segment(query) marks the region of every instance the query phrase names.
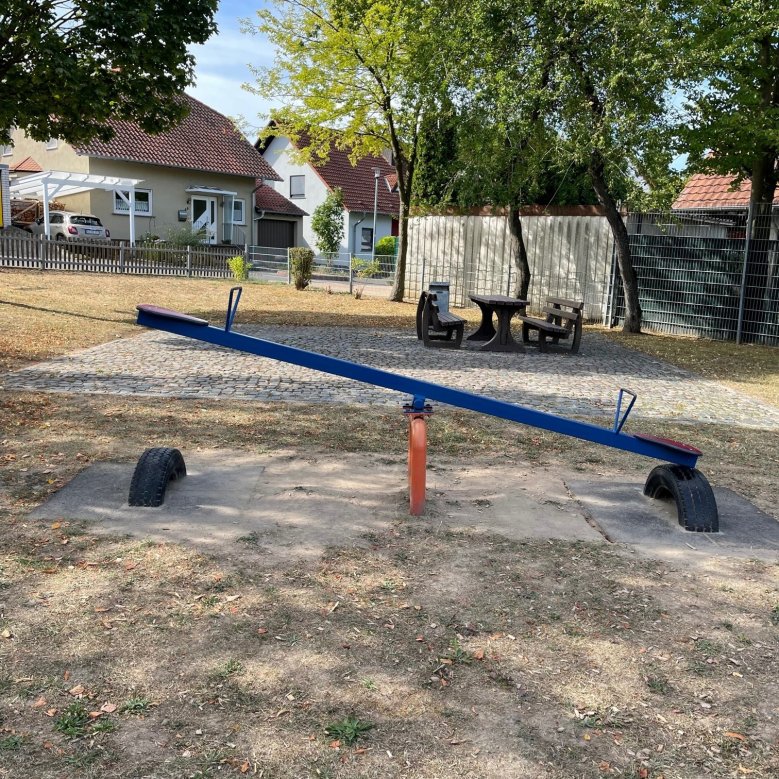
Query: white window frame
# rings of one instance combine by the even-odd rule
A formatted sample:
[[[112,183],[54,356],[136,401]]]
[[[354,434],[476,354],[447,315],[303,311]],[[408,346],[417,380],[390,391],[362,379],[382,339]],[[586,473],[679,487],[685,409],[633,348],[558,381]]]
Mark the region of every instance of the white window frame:
[[[58,147],[58,138],[49,138],[46,144],[46,150],[56,150]]]
[[[12,144],[2,145],[2,157],[6,157],[13,156],[14,148]]]
[[[289,188],[290,194],[290,198],[297,198],[295,199],[305,198],[305,174],[296,174],[294,175],[290,175]],[[293,179],[298,179],[302,180],[302,194],[293,194],[292,183]]]
[[[151,189],[141,189],[135,188],[135,204],[134,215],[137,217],[153,217],[153,197]],[[118,215],[130,215],[129,203],[124,200],[117,192],[113,192],[113,208],[112,213]],[[138,197],[139,193],[143,193],[148,194],[148,211],[138,211],[138,205],[139,204]],[[129,192],[122,190],[125,197],[129,199]]]
[[[245,199],[241,198],[233,198],[233,219],[232,224],[237,225],[246,225],[246,204]],[[237,204],[240,204],[240,220],[236,218],[236,208],[235,208]]]

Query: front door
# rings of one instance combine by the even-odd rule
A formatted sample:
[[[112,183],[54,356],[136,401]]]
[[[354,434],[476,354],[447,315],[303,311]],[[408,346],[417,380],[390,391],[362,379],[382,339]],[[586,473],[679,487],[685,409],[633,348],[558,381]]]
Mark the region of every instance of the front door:
[[[203,243],[214,244],[217,242],[217,207],[216,198],[203,196],[193,196],[191,199],[193,231],[197,233],[203,233]]]

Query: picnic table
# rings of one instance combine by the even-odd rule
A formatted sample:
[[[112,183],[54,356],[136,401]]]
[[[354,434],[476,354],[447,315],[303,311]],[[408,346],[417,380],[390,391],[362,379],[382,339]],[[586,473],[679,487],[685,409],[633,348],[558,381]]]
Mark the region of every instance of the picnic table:
[[[482,316],[481,322],[477,330],[466,339],[475,342],[484,342],[478,349],[484,351],[511,352],[524,352],[524,347],[511,336],[511,319],[517,312],[525,310],[528,301],[504,295],[470,295],[470,299],[480,307]],[[497,331],[493,323],[493,313],[497,318]]]

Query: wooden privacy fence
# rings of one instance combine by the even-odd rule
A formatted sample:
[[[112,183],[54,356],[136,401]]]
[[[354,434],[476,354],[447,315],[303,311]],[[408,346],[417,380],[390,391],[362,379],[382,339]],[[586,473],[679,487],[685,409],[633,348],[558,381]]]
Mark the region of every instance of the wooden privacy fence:
[[[416,299],[430,281],[449,281],[450,298],[454,306],[469,306],[471,294],[512,294],[516,280],[516,269],[513,264],[513,247],[507,219],[503,216],[427,216],[411,218],[409,225],[409,244],[405,288],[408,299]],[[548,296],[585,300],[584,318],[589,321],[604,321],[607,314],[612,265],[613,239],[606,219],[601,216],[544,216],[522,216],[522,225],[531,273],[529,296],[532,309],[539,310]]]
[[[244,253],[239,247],[221,246],[207,246],[171,247],[157,244],[129,246],[124,243],[68,241],[54,241],[28,236],[9,235],[0,235],[0,267],[27,269],[174,276],[217,278],[227,278],[233,276],[226,262],[229,258]]]

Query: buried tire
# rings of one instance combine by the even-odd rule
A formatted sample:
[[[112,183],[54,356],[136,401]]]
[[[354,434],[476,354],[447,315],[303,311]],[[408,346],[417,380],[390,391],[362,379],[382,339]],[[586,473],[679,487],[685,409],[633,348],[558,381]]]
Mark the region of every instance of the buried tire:
[[[667,464],[654,467],[645,483],[644,494],[652,498],[672,499],[677,507],[679,524],[689,531],[696,532],[719,532],[718,510],[712,488],[702,473],[698,469],[677,465]]]
[[[134,472],[130,486],[128,502],[130,506],[158,507],[163,504],[169,482],[182,478],[186,475],[186,468],[182,454],[178,449],[167,447],[154,447],[146,450],[139,459]]]

